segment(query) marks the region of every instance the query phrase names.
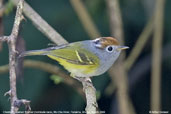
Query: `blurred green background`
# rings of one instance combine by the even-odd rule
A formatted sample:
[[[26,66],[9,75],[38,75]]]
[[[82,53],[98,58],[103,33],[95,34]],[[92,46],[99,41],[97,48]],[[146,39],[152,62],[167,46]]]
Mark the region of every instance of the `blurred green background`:
[[[55,84],[53,80],[49,79],[52,74],[32,68],[24,68],[23,79],[18,81],[17,86],[17,91],[18,97],[26,99],[31,100],[31,104],[32,110],[47,110],[58,111],[56,110],[65,111],[78,110],[83,111],[86,105],[84,99],[73,88],[68,86],[64,83]],[[69,42],[73,42],[77,41],[90,39],[73,8],[68,0],[26,0],[30,5],[44,19],[57,31]],[[140,56],[133,67],[128,73],[129,83],[129,95],[133,103],[133,105],[137,114],[148,114],[150,109],[150,94],[151,58],[151,44],[152,38],[150,38],[147,43]],[[135,43],[138,37],[142,31],[149,18],[153,14],[154,0],[120,0],[121,11],[123,20],[124,28],[125,43],[131,48],[126,51],[128,56]],[[162,83],[161,92],[162,110],[171,112],[171,94],[170,90],[171,86],[171,57],[170,53],[171,45],[171,32],[168,30],[171,30],[171,17],[170,13],[171,9],[171,0],[166,0],[164,17],[163,52],[165,52],[162,57],[163,57],[162,66]],[[93,82],[99,94],[98,104],[100,109],[101,110],[106,112],[106,114],[118,114],[118,105],[116,101],[116,91],[113,91],[112,94],[106,94],[106,88],[110,85],[111,80],[107,73],[98,77],[93,77]],[[89,13],[102,36],[110,36],[109,18],[106,4],[105,0],[83,0],[84,3]],[[22,22],[21,35],[25,41],[26,50],[30,50],[46,48],[51,41],[39,31],[36,29],[30,20],[26,18],[26,21]],[[7,73],[0,74],[0,113],[5,110],[10,110],[10,101],[8,101],[8,97],[4,97],[4,93],[9,90],[9,74]],[[9,15],[4,15],[2,19],[3,22],[4,32],[5,35],[9,35],[11,31],[15,14],[15,10],[13,10],[7,14]],[[0,65],[4,65],[8,64],[8,48],[6,43],[3,43],[3,47],[0,53]],[[53,64],[58,66],[58,63],[52,60],[45,56],[35,56],[33,57],[26,57],[25,59],[39,60]],[[142,76],[136,80],[136,73],[143,68],[147,68],[144,73],[138,74]]]

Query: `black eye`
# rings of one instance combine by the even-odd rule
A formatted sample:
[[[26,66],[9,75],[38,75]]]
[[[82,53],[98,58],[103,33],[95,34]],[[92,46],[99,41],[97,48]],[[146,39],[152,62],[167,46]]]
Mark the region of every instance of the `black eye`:
[[[108,52],[112,52],[113,51],[113,47],[111,46],[109,46],[106,48]]]

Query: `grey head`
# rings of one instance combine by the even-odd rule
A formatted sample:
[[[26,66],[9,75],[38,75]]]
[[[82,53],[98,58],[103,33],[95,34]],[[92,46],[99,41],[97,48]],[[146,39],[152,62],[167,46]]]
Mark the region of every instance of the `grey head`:
[[[86,48],[90,48],[88,50],[95,54],[100,59],[100,63],[99,67],[94,74],[95,76],[100,75],[107,71],[114,63],[117,59],[119,56],[121,52],[121,50],[130,48],[127,46],[120,46],[118,40],[116,38],[110,37],[101,37],[99,38],[98,38],[94,40],[90,40],[90,42],[87,42],[87,43],[92,44],[87,47],[88,44],[86,46],[86,42],[83,44],[85,44]]]

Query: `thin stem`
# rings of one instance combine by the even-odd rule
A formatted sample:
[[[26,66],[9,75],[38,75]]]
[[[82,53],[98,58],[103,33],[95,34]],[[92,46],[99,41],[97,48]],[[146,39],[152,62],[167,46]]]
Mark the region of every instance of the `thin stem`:
[[[123,62],[125,58],[125,54],[126,53],[122,52],[119,58],[112,68],[109,71],[110,77],[111,75],[112,82],[114,85],[115,83],[118,90],[116,94],[119,102],[119,113],[122,114],[134,114],[135,112],[132,104],[130,98],[129,100],[128,91],[128,87],[127,89],[128,82],[127,77],[127,73],[124,67]],[[111,32],[112,36],[114,36],[118,39],[120,40],[122,46],[124,43],[124,36],[123,25],[122,20],[121,13],[118,0],[108,0],[105,2],[107,2],[109,13],[110,20],[110,24]]]
[[[93,21],[87,11],[84,5],[81,0],[70,0],[71,4],[75,10],[79,18],[88,34],[92,39],[96,38],[101,36],[94,23],[93,22]]]
[[[11,112],[9,113],[14,114],[16,114],[17,113],[19,108],[21,105],[25,105],[26,109],[29,109],[26,111],[30,111],[31,110],[30,105],[30,101],[26,100],[27,99],[23,99],[19,100],[17,97],[16,86],[16,63],[17,65],[16,58],[16,53],[17,55],[16,47],[16,43],[18,35],[19,29],[20,24],[23,18],[22,12],[24,4],[24,0],[20,0],[18,4],[17,5],[17,9],[15,17],[14,23],[11,34],[10,36],[4,36],[0,37],[0,41],[7,41],[9,49],[9,70],[10,78],[9,76],[10,80],[10,90],[4,94],[5,96],[8,95],[10,96],[11,104]],[[6,68],[3,68],[3,72],[5,69]]]
[[[24,0],[20,0],[18,4],[16,14],[14,23],[13,27],[12,32],[8,39],[9,55],[9,66],[10,82],[10,89],[11,105],[11,114],[13,114],[17,113],[18,109],[17,105],[16,107],[15,105],[16,99],[17,101],[16,85],[16,73],[15,69],[16,61],[16,52],[17,54],[16,49],[16,41],[18,36],[19,26],[23,18],[22,13],[24,2]]]
[[[161,78],[161,59],[162,53],[161,55],[162,45],[163,29],[163,27],[164,7],[165,0],[157,0],[156,3],[155,17],[154,24],[154,34],[152,48],[152,69],[151,86],[151,110],[154,111],[160,111],[161,109]]]
[[[8,38],[10,37],[6,36],[1,36],[0,38],[0,42],[8,41]]]
[[[78,80],[82,82],[83,88],[83,89],[85,93],[87,104],[86,109],[85,109],[87,114],[97,114],[98,113],[97,110],[98,106],[96,98],[96,89],[94,87],[92,82],[90,78],[86,78],[82,80]]]

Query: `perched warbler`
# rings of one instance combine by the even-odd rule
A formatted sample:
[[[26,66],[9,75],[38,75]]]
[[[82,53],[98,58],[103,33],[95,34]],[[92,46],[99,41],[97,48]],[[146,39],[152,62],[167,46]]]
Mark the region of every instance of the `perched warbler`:
[[[130,47],[124,46],[120,46],[118,40],[112,37],[101,37],[94,40],[88,40],[71,43],[64,45],[46,48],[47,49],[35,50],[27,51],[20,54],[19,57],[34,55],[46,55],[52,59],[56,60],[57,61],[67,70],[71,73],[71,76],[76,77],[90,77],[100,75],[107,71],[112,65],[116,60],[120,54],[121,50],[129,48]]]

